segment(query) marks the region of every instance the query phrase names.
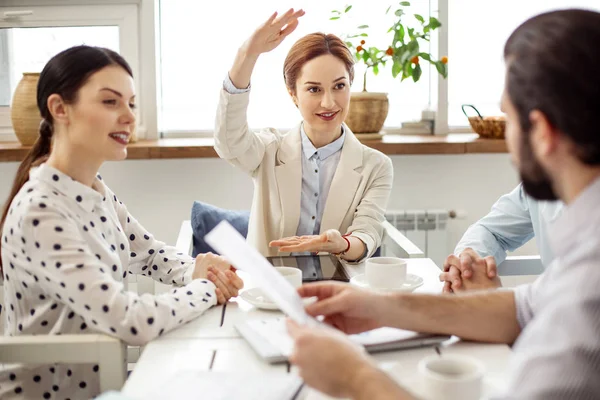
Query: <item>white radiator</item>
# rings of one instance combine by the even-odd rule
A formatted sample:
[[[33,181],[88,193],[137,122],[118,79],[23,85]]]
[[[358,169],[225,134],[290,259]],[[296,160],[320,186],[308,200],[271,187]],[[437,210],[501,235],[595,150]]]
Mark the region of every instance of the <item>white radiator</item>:
[[[447,229],[447,225],[449,217],[449,210],[431,209],[429,210],[388,210],[386,214],[386,219],[424,252],[425,256],[431,259],[441,268],[445,259],[449,255]]]

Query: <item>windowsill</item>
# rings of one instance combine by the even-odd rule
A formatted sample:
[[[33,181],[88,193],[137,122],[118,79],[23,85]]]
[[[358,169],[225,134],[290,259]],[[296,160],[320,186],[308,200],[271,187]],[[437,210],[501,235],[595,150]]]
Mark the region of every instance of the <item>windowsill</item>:
[[[370,147],[389,155],[413,155],[446,154],[502,153],[507,153],[505,141],[500,139],[480,139],[477,134],[465,133],[434,136],[430,135],[384,135],[382,139],[369,140],[361,139],[361,142]],[[213,138],[184,138],[176,139],[142,140],[128,146],[128,159],[163,159],[186,158],[214,158],[218,156],[213,147],[214,142]],[[17,142],[0,142],[0,162],[21,161],[31,147],[23,146]]]

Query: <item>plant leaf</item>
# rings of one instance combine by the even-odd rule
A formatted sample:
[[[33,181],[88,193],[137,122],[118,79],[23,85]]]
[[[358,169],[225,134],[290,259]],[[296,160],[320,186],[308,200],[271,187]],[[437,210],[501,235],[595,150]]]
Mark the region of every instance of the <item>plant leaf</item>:
[[[419,57],[427,61],[431,62],[432,60],[430,54],[422,52],[418,54]]]
[[[332,10],[331,13],[334,13],[341,14],[341,12],[337,10]]]
[[[404,64],[403,69],[402,80],[403,80],[411,76],[413,71],[412,63],[408,62]]]
[[[335,17],[331,17],[330,20],[337,20],[341,18],[338,16],[333,16]]]
[[[408,57],[407,58],[409,59],[415,56],[419,53],[419,43],[416,41],[418,40],[413,40],[407,44],[407,49],[409,53]]]
[[[418,14],[414,14],[414,16],[417,20],[423,24],[425,22],[424,18],[420,15]]]
[[[442,26],[441,22],[436,18],[434,17],[430,17],[429,24],[430,29],[433,30],[434,30]]]
[[[370,55],[368,51],[364,51],[362,55],[362,58],[365,63],[367,63],[370,57]]]
[[[344,12],[347,13],[352,7],[352,5],[348,5],[345,10]]]
[[[405,12],[401,9],[399,9],[395,11],[395,15],[399,17],[401,17],[404,13]]]
[[[448,71],[447,70],[447,65],[442,63],[441,61],[438,61],[433,64],[435,65],[438,72],[439,73],[445,78],[447,78]]]
[[[345,43],[349,48],[353,48],[354,46],[352,42],[346,41]]]
[[[367,25],[361,25],[356,28],[361,29],[365,29],[370,27]]]
[[[402,65],[396,60],[394,60],[392,68],[392,75],[395,79],[402,70]]]
[[[378,75],[379,71],[379,68],[377,64],[376,64],[372,66],[374,75]]]
[[[414,68],[412,74],[413,81],[416,82],[419,80],[422,74],[422,70],[420,65],[418,63]]]
[[[410,6],[410,2],[408,1],[402,1],[401,0],[400,5],[405,6]]]
[[[368,37],[368,34],[366,33],[362,33],[358,36],[364,37]]]
[[[391,4],[390,7],[389,5],[385,13],[385,14],[389,14],[388,13],[391,8]]]

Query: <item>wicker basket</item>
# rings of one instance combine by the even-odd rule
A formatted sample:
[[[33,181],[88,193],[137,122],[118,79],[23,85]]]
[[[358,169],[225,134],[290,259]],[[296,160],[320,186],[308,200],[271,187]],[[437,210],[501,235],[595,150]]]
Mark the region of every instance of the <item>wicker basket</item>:
[[[389,102],[387,93],[367,92],[352,92],[349,109],[345,122],[353,133],[378,133],[382,128],[388,114]]]
[[[483,117],[473,105],[466,104],[462,106],[463,113],[466,115],[473,130],[480,135],[481,138],[500,139],[504,139],[506,121],[504,116]],[[477,116],[469,116],[465,110],[465,107],[471,107],[477,114]]]

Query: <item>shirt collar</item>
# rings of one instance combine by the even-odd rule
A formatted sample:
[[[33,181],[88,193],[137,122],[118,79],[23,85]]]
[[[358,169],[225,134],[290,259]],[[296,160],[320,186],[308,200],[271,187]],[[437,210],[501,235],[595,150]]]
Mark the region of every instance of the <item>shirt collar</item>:
[[[557,257],[563,257],[567,255],[575,249],[581,246],[581,241],[589,241],[588,232],[592,229],[597,229],[596,225],[600,224],[600,210],[597,209],[600,202],[600,177],[593,182],[570,204],[563,207],[562,213],[552,224],[549,233],[549,238]]]
[[[105,194],[104,186],[99,175],[96,177],[92,187],[84,185],[58,170],[44,163],[37,167],[33,167],[30,171],[30,179],[36,179],[44,182],[51,186],[58,192],[71,199],[86,211],[91,212],[97,204],[103,201]]]
[[[318,149],[317,150],[308,137],[304,129],[304,125],[302,123],[301,127],[302,147],[306,159],[310,159],[316,152],[318,155],[320,160],[324,160],[334,154],[341,150],[343,146],[345,138],[344,126],[342,124],[342,133],[340,137],[331,143]]]

